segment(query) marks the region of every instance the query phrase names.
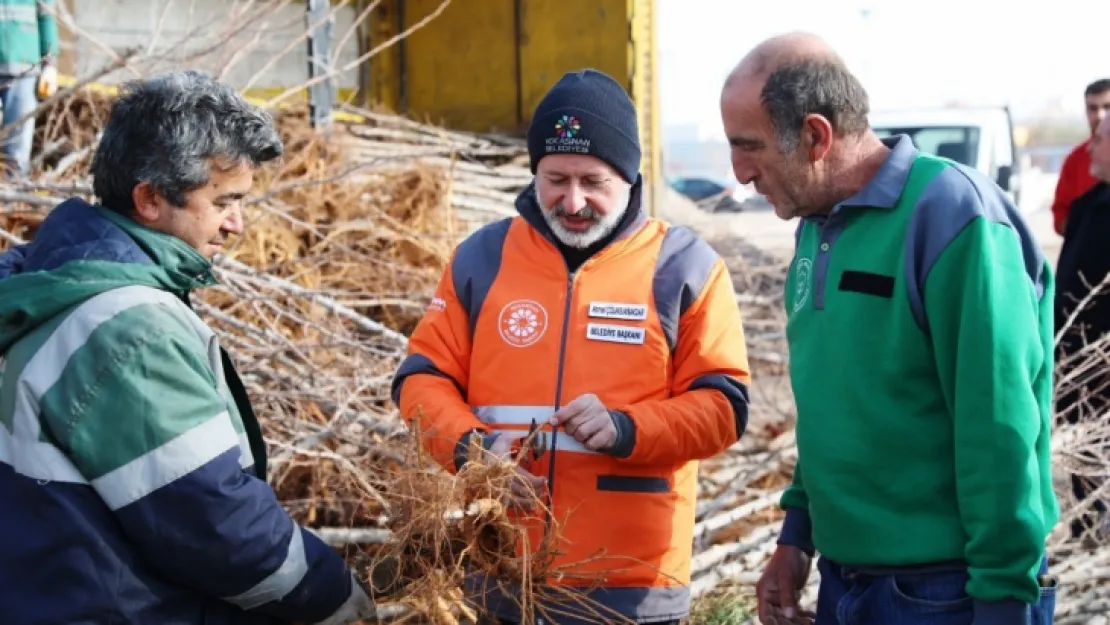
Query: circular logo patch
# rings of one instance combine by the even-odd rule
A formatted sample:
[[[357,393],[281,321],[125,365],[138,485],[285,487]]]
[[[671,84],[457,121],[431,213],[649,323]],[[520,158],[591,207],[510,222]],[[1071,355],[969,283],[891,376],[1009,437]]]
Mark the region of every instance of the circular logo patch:
[[[798,312],[803,308],[807,301],[811,290],[812,274],[812,263],[810,259],[806,258],[800,258],[796,267],[794,291],[795,299],[793,308],[794,312]]]
[[[504,341],[511,346],[518,347],[527,347],[537,342],[544,334],[548,325],[548,316],[546,310],[538,303],[532,300],[516,300],[507,304],[501,311],[499,317],[499,331]]]

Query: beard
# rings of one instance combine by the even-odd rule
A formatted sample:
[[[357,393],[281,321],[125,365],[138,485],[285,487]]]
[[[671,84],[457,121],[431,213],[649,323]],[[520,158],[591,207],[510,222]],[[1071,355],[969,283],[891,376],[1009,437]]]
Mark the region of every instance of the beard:
[[[627,211],[631,193],[631,187],[625,189],[617,205],[621,208],[603,215],[594,205],[587,203],[586,207],[574,214],[576,218],[590,220],[590,225],[581,231],[568,229],[561,221],[562,217],[571,216],[562,204],[558,203],[550,207],[544,206],[540,199],[537,189],[533,189],[535,200],[545,221],[559,241],[570,248],[584,249],[602,240],[614,231]]]

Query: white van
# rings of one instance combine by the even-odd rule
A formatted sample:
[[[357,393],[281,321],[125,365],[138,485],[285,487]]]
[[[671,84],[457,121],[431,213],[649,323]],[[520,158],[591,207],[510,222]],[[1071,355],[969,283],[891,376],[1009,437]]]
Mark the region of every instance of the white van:
[[[996,182],[1020,209],[1020,171],[1011,115],[1007,107],[954,107],[942,108],[875,111],[870,116],[871,126],[881,138],[901,134],[908,135],[920,151],[947,158],[978,170]]]

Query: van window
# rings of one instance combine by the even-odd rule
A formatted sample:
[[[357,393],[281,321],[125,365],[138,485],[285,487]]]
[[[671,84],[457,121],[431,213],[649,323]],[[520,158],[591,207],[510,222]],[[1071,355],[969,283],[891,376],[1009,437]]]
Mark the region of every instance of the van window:
[[[874,130],[879,137],[885,138],[900,134],[908,135],[919,151],[943,157],[974,168],[976,164],[979,148],[980,132],[978,127],[953,126],[949,127],[931,126],[929,127],[901,127],[875,128]]]

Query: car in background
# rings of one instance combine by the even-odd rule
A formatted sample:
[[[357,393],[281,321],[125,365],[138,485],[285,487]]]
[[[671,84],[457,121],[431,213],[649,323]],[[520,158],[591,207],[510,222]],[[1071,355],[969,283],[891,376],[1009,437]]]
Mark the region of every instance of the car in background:
[[[724,183],[705,177],[683,177],[670,180],[670,185],[675,191],[693,201],[701,209],[711,213],[724,212],[739,212],[742,208],[742,202],[747,196],[742,186]]]
[[[1015,206],[1021,207],[1021,192],[1018,150],[1011,116],[1008,107],[952,107],[946,108],[892,110],[873,112],[870,117],[871,128],[882,138],[903,134],[909,136],[919,151],[943,157],[977,170],[987,176],[1009,195]]]

